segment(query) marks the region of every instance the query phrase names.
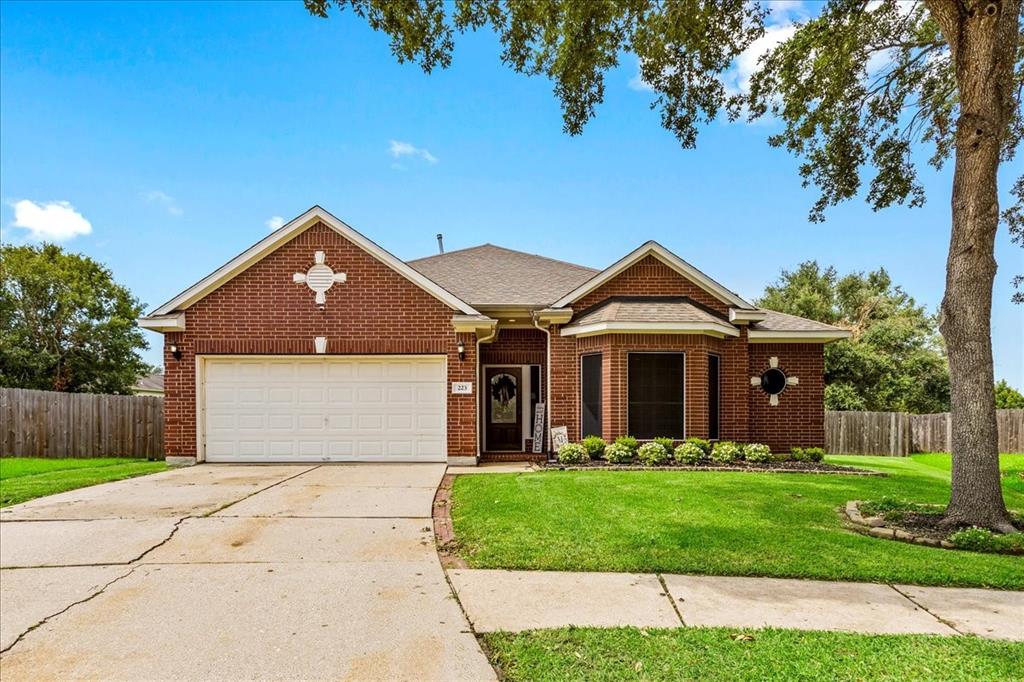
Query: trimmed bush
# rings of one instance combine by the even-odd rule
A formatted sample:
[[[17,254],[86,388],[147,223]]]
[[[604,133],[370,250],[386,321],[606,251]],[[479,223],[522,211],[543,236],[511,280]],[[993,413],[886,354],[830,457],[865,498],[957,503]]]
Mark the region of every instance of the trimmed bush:
[[[689,437],[685,442],[695,445],[701,449],[705,456],[710,456],[712,449],[712,443],[708,440],[695,437]]]
[[[660,443],[652,441],[644,444],[639,447],[637,455],[640,462],[647,466],[656,466],[665,464],[670,458],[668,449]]]
[[[949,542],[959,549],[981,552],[996,552],[1001,553],[1024,554],[1024,533],[1017,532],[1003,535],[994,533],[987,529],[976,527],[970,527],[959,530],[948,537]]]
[[[770,448],[766,445],[758,443],[753,443],[744,446],[743,450],[744,458],[748,461],[754,463],[764,463],[772,460],[772,454]]]
[[[581,445],[585,448],[591,459],[601,459],[607,446],[607,442],[600,437],[591,435],[593,436],[588,436],[581,441]]]
[[[604,454],[607,462],[617,464],[624,464],[632,462],[635,455],[634,451],[627,446],[616,441],[616,442],[606,447]]]
[[[791,459],[802,462],[819,462],[823,461],[825,454],[824,448],[812,447],[805,448],[795,447],[791,449]]]
[[[628,448],[634,456],[639,448],[639,442],[635,437],[626,435],[628,436],[621,436],[615,439],[614,444]]]
[[[672,438],[664,437],[658,437],[651,440],[656,443],[662,445],[665,449],[667,453],[672,454],[674,447],[674,441]]]
[[[711,458],[714,462],[722,464],[730,464],[742,458],[743,452],[741,446],[731,441],[721,441],[714,444],[711,454]]]
[[[561,446],[557,453],[557,458],[559,463],[569,465],[587,463],[590,459],[587,449],[582,444],[568,443]]]
[[[675,460],[683,464],[694,465],[706,458],[706,454],[702,448],[697,444],[692,442],[687,441],[676,447],[673,454]]]

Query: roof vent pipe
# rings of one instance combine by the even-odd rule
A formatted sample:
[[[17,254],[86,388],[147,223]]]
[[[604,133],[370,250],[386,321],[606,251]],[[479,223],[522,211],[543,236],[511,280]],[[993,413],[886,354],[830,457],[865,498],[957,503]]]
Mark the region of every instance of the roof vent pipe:
[[[443,235],[442,233],[437,233],[436,237],[438,244],[439,254],[444,254]]]

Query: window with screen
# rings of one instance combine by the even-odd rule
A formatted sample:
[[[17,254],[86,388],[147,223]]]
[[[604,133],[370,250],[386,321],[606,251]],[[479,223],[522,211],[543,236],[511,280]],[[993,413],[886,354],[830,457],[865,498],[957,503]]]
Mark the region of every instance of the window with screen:
[[[598,354],[581,356],[581,437],[592,435],[602,436],[602,356]]]
[[[720,407],[720,356],[711,353],[708,358],[708,438],[712,440],[719,439]]]
[[[645,439],[664,437],[679,439],[684,438],[684,374],[685,356],[681,353],[631,353],[628,357],[628,433],[636,438]]]

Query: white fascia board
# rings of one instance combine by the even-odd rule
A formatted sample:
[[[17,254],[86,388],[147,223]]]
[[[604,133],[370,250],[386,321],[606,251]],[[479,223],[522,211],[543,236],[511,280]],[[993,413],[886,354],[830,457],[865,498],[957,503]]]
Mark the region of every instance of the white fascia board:
[[[437,284],[319,206],[314,207],[273,232],[218,269],[155,310],[150,316],[163,315],[192,305],[318,221],[322,222],[387,266],[451,307],[468,315],[479,314],[474,308]]]
[[[480,315],[455,315],[452,319],[452,325],[456,332],[463,333],[479,333],[481,330],[489,332],[493,330],[498,323],[498,320]]]
[[[152,315],[140,318],[137,321],[139,327],[146,329],[163,333],[184,331],[186,327],[185,314],[182,313],[167,315]]]
[[[734,337],[739,336],[739,331],[729,325],[701,322],[598,322],[590,324],[572,325],[561,329],[561,336],[577,336],[581,337],[612,333],[619,334],[633,333],[642,334],[706,334],[719,337],[729,336]]]
[[[827,343],[838,340],[850,338],[852,334],[849,330],[837,330],[831,331],[817,331],[803,330],[797,331],[793,330],[787,331],[753,330],[748,331],[748,339],[750,343]]]
[[[573,310],[570,308],[555,308],[553,307],[540,310],[536,312],[536,317],[538,321],[544,324],[565,324],[571,320],[573,316]]]
[[[653,241],[649,241],[596,275],[579,287],[555,302],[551,307],[556,308],[564,307],[593,291],[648,255],[653,255],[681,275],[720,300],[733,306],[750,309],[755,307],[658,243]]]
[[[737,322],[741,323],[758,322],[763,321],[767,316],[767,311],[759,309],[743,309],[729,308],[729,318],[730,322]]]

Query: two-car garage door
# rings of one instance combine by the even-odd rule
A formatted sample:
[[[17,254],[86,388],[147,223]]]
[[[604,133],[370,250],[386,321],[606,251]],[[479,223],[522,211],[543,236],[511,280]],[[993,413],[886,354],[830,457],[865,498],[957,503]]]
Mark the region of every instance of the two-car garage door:
[[[434,462],[446,460],[446,360],[444,356],[276,357],[233,358],[206,356],[200,363],[202,444],[208,462],[371,461]]]

